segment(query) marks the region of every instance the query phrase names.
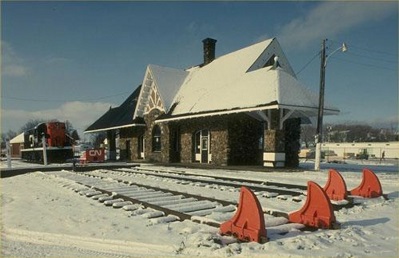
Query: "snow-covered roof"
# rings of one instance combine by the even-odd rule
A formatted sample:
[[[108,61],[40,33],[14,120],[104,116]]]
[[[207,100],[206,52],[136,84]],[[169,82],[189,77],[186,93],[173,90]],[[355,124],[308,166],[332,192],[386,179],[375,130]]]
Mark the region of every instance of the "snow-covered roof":
[[[239,112],[247,112],[279,108],[283,108],[293,110],[295,116],[316,116],[318,108],[318,96],[302,85],[298,80],[281,47],[276,38],[272,38],[249,46],[219,57],[207,64],[194,67],[186,70],[182,70],[154,65],[149,65],[145,74],[134,118],[141,117],[155,107],[167,113],[163,116],[159,117],[158,121],[171,120],[216,114]],[[338,109],[325,103],[325,115],[339,113]]]
[[[149,68],[153,77],[154,81],[157,86],[161,96],[164,106],[168,110],[171,106],[173,99],[178,91],[180,87],[189,73],[186,71],[167,67],[163,67],[155,65],[149,65]]]
[[[291,67],[276,39],[269,39],[218,58],[206,66],[191,68],[189,74],[174,99],[174,105],[167,119],[190,117],[224,111],[228,113],[232,111],[255,109],[281,108],[296,109],[307,110],[306,115],[316,114],[318,107],[318,96],[307,89],[297,80]],[[325,114],[339,113],[338,109],[325,104]],[[274,66],[270,59],[278,56],[278,65]]]
[[[22,133],[18,135],[12,139],[10,141],[11,144],[24,143],[24,133]]]
[[[299,83],[296,79],[280,68],[274,69],[271,67],[265,67],[239,77],[227,84],[217,85],[220,87],[206,87],[207,84],[200,88],[198,94],[185,94],[176,100],[177,104],[171,115],[179,115],[191,113],[200,113],[209,111],[228,110],[233,109],[248,108],[276,104],[288,106],[318,108],[318,96],[312,93]],[[333,109],[330,106],[326,109]]]

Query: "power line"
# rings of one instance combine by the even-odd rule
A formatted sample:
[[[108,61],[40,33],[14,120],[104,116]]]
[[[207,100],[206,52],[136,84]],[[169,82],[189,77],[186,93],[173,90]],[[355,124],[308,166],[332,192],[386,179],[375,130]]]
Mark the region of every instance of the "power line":
[[[395,61],[396,56],[392,53],[387,52],[369,48],[362,47],[351,44],[347,44],[348,50],[344,55],[347,56],[357,57],[355,60],[351,59],[351,60],[340,57],[335,56],[334,59],[358,65],[371,67],[384,70],[391,71],[397,71],[396,67],[398,63],[397,58]],[[336,41],[330,40],[336,44],[341,44]],[[363,59],[364,62],[358,61]],[[369,61],[372,60],[372,62]]]
[[[354,61],[342,58],[336,57],[335,59],[337,60],[346,62],[355,64],[365,66],[376,68],[384,70],[392,71],[396,72],[397,70],[390,67],[381,66],[373,64],[368,64]]]
[[[348,47],[348,49],[355,48],[365,51],[370,52],[381,54],[392,56],[396,56],[391,53],[393,52],[387,52],[375,49],[367,48],[365,47],[361,47],[356,45],[350,44],[346,44]],[[340,44],[342,43],[332,40],[329,41],[336,43],[334,44]]]
[[[299,75],[311,62],[312,64],[312,62],[316,57],[320,55],[320,51],[314,55],[311,59],[311,60],[306,63],[296,74],[297,75]]]
[[[347,51],[349,52],[345,54],[361,57],[363,58],[372,59],[378,61],[389,63],[397,64],[398,62],[399,61],[394,61],[383,59],[381,58],[368,56],[355,53]]]
[[[1,96],[2,99],[16,100],[21,101],[40,102],[64,102],[68,100],[62,99],[40,99],[26,98],[22,98],[10,96]],[[77,99],[73,100],[74,101],[93,101],[105,99],[114,97],[129,93],[129,92],[125,91],[127,92],[122,92],[117,94],[109,95],[96,98]]]

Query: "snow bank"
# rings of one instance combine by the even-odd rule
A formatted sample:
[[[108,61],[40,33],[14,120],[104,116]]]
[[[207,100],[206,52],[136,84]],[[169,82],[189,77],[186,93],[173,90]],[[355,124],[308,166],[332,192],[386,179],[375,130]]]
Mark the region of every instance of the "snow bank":
[[[399,231],[398,227],[399,187],[398,173],[378,173],[384,192],[388,194],[389,200],[383,198],[365,199],[357,206],[335,212],[337,219],[343,226],[340,230],[299,231],[301,225],[282,224],[284,219],[265,216],[269,242],[264,244],[252,243],[238,243],[234,238],[217,234],[219,229],[203,224],[198,224],[191,221],[176,221],[174,217],[165,217],[149,219],[144,216],[136,216],[130,211],[108,207],[94,199],[78,194],[69,187],[68,180],[59,178],[50,173],[34,172],[34,173],[1,179],[2,221],[2,256],[26,256],[35,257],[50,256],[57,257],[61,256],[142,257],[196,256],[221,257],[254,257],[258,256],[277,257],[317,257],[397,257],[398,250]],[[327,179],[327,171],[317,172],[310,171],[300,172],[274,172],[266,173],[245,171],[185,169],[189,172],[210,176],[214,174],[224,176],[237,177],[284,182],[292,182],[295,178],[295,184],[305,184],[308,179],[324,185]],[[240,192],[198,186],[177,184],[170,180],[157,180],[142,176],[142,181],[189,192],[194,194],[200,192],[205,196],[211,195],[221,199],[237,201]],[[283,201],[264,197],[258,196],[263,208],[289,212],[299,208],[304,202]],[[349,188],[357,186],[361,180],[361,171],[348,171],[343,174]]]

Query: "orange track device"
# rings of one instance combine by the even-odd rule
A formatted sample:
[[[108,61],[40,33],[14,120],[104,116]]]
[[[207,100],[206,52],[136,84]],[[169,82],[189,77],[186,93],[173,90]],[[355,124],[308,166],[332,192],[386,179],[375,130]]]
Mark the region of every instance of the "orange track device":
[[[333,209],[329,198],[322,188],[316,183],[312,181],[308,181],[307,190],[307,197],[306,201],[304,205],[300,210],[290,213],[288,217],[290,222],[303,224],[311,227],[329,229],[338,228],[339,224],[336,220]]]
[[[239,202],[237,210],[234,216],[229,220],[225,222],[220,225],[220,233],[223,235],[232,235],[242,241],[252,241],[260,243],[267,241],[267,236],[263,212],[260,204],[257,198],[253,192],[246,187],[241,187]]]
[[[348,196],[347,191],[347,187],[345,182],[343,178],[339,172],[338,171],[334,169],[330,169],[329,172],[328,180],[326,184],[323,188],[330,200],[338,201],[347,199]]]
[[[381,185],[379,180],[375,173],[369,169],[365,168],[364,170],[363,168],[363,176],[361,184],[357,187],[353,189],[348,193],[351,195],[360,196],[366,198],[373,198],[383,196],[383,193]],[[386,196],[383,197],[387,198]]]

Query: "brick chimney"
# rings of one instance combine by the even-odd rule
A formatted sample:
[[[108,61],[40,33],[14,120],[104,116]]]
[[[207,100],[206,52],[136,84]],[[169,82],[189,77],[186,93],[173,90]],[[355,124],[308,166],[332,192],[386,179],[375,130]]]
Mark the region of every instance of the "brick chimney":
[[[215,47],[217,40],[211,38],[207,38],[202,41],[203,43],[204,61],[203,65],[206,65],[212,62],[215,58]]]

